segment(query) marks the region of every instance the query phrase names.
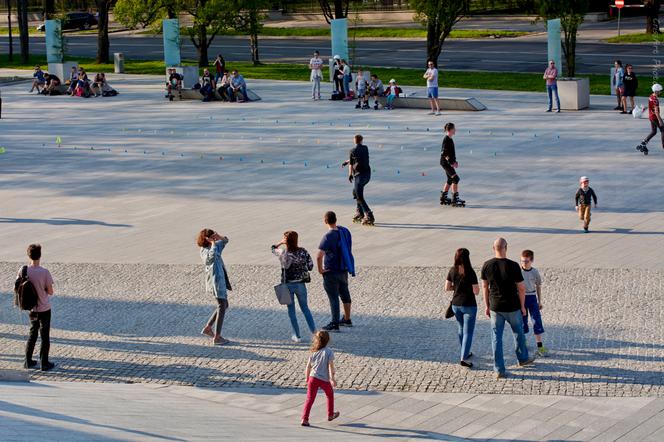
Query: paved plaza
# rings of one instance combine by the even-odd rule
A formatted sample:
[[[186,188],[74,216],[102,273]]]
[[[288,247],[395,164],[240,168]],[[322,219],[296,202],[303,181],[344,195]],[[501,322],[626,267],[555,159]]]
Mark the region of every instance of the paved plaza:
[[[13,281],[30,241],[44,246],[44,263],[56,280],[51,354],[58,367],[50,373],[33,372],[34,387],[0,386],[1,395],[15,387],[26,394],[0,404],[0,425],[45,392],[62,389],[64,395],[107,395],[114,405],[125,391],[138,395],[146,389],[184,396],[207,392],[216,398],[248,401],[244,410],[228,411],[225,418],[252,429],[264,392],[289,404],[264,422],[286,440],[290,433],[278,423],[283,416],[295,421],[302,402],[307,345],[291,343],[287,310],[276,302],[272,287],[279,279],[278,261],[268,251],[287,228],[299,231],[301,244],[313,253],[324,232],[322,213],[334,209],[347,226],[354,210],[345,170],[340,169],[356,132],[363,134],[371,152],[373,175],[365,194],[378,220],[375,228],[351,225],[358,276],[351,281],[355,327],[332,335],[341,397],[380,414],[368,419],[360,413],[340,422],[328,439],[379,436],[402,439],[453,438],[592,439],[645,438],[660,434],[664,392],[664,263],[661,246],[664,235],[664,194],[660,191],[664,153],[654,142],[648,158],[633,149],[648,130],[648,122],[612,112],[613,98],[593,96],[591,110],[545,115],[545,94],[442,89],[444,96],[477,97],[489,110],[476,113],[448,112],[437,118],[418,110],[356,111],[350,103],[310,101],[308,83],[252,81],[248,85],[264,99],[258,102],[239,104],[164,101],[158,76],[109,76],[119,97],[92,99],[27,95],[26,83],[2,87],[3,115],[0,125],[0,201],[0,369],[20,368],[28,318],[11,306]],[[455,321],[442,319],[450,297],[441,289],[456,247],[468,247],[475,268],[491,256],[491,243],[498,236],[506,237],[512,260],[522,248],[532,248],[544,280],[544,338],[552,354],[528,368],[518,368],[507,333],[505,343],[509,377],[498,382],[493,378],[489,324],[481,303],[473,347],[475,368],[460,368]],[[195,235],[203,227],[212,227],[231,238],[224,256],[234,288],[223,330],[231,345],[213,348],[198,333],[212,310],[212,299],[205,294]],[[72,438],[86,439],[91,431],[110,440],[198,438],[151,423],[145,434],[113,428],[106,418],[94,419],[69,404],[74,421],[50,415],[41,418],[69,422]],[[443,173],[438,163],[443,122],[456,122],[461,196],[469,202],[464,210],[437,205]],[[580,175],[588,175],[600,201],[588,234],[583,233],[572,204]],[[416,418],[398,414],[419,410],[411,398],[437,404],[428,420],[443,412],[460,427],[424,426]],[[317,273],[309,287],[309,302],[318,326],[328,323],[330,310]],[[526,403],[564,411],[512,428],[510,414]],[[624,419],[615,411],[624,407],[653,421],[638,433],[610,431]],[[492,410],[506,415],[490,417],[463,409],[462,402],[490,403]],[[393,398],[406,401],[386,412]],[[203,426],[201,437],[212,437],[212,428]],[[584,411],[572,416],[574,399]],[[201,408],[192,398],[188,414]],[[387,402],[363,403],[376,395]],[[462,429],[481,417],[485,423]],[[251,429],[246,439],[262,438]],[[532,425],[543,427],[527,438]],[[90,431],[89,422],[105,422]],[[422,95],[423,88],[406,88]]]

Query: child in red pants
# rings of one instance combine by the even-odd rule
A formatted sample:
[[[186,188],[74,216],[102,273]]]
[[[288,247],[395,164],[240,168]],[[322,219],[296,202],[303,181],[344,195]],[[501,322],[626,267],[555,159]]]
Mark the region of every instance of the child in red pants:
[[[334,354],[332,350],[327,347],[330,339],[329,333],[325,331],[317,331],[314,335],[309,358],[305,371],[308,385],[306,400],[304,406],[301,423],[302,426],[310,426],[309,421],[310,412],[316,397],[319,387],[323,390],[327,398],[328,421],[331,421],[339,417],[340,413],[334,411],[334,398],[333,387],[336,387],[335,370],[333,362],[334,358]]]

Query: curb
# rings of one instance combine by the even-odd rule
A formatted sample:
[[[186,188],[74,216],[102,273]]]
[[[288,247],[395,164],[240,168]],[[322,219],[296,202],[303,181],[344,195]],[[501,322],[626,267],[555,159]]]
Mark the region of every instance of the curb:
[[[4,369],[0,369],[0,382],[23,382],[27,383],[30,382],[30,373],[26,370]]]

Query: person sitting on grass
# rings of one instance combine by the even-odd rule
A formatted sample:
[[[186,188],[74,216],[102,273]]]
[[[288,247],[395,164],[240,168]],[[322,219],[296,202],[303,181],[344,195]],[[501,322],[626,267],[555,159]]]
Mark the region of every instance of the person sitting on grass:
[[[200,80],[199,85],[200,83],[200,92],[203,97],[202,101],[207,102],[211,101],[213,97],[213,93],[215,84],[214,83],[214,79],[209,70],[205,67],[203,75]]]
[[[61,95],[59,88],[61,84],[61,80],[57,76],[53,74],[45,73],[44,75],[45,81],[45,85],[41,93],[45,95]]]
[[[77,84],[78,80],[78,72],[76,66],[72,66],[71,69],[68,80],[66,81],[67,87],[68,85],[67,92],[69,95],[73,95],[73,92]]]
[[[45,80],[44,73],[41,69],[40,66],[35,66],[33,76],[34,80],[33,80],[31,89],[30,89],[29,93],[31,93],[36,89],[39,94],[42,90],[40,88],[44,87],[45,83]]]
[[[393,102],[399,95],[402,91],[400,87],[397,84],[395,79],[391,79],[389,82],[389,85],[385,93],[387,97],[386,104],[386,109],[391,110],[393,109]]]
[[[240,102],[249,101],[247,94],[246,82],[243,77],[237,70],[233,70],[232,75],[230,80],[230,84],[227,90],[230,101],[236,101]],[[241,94],[242,99],[238,97],[238,93]]]
[[[217,90],[223,101],[230,101],[230,98],[228,94],[228,89],[231,84],[231,76],[227,70],[223,72],[223,76],[221,77],[220,84]]]
[[[375,97],[374,98],[374,110],[378,110],[379,103],[378,102],[378,98],[384,94],[384,86],[382,82],[375,73],[371,75],[371,80],[369,84],[368,93],[368,97]],[[368,98],[365,101],[365,103],[368,107]]]
[[[179,95],[182,88],[183,78],[181,74],[177,73],[175,68],[170,68],[167,70],[168,74],[168,80],[166,84],[167,93],[165,97],[170,99],[172,102],[173,96],[174,89]]]

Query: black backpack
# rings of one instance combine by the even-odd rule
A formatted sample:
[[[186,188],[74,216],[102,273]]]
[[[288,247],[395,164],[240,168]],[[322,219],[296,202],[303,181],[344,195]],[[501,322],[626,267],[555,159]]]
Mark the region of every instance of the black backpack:
[[[14,304],[22,310],[31,310],[37,306],[38,300],[38,294],[32,282],[28,279],[27,272],[28,267],[24,266],[22,269],[21,274],[16,280],[14,289],[15,293]]]

